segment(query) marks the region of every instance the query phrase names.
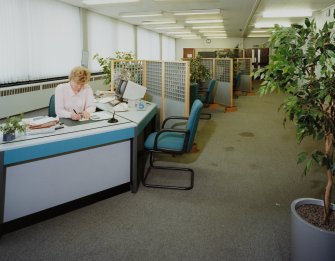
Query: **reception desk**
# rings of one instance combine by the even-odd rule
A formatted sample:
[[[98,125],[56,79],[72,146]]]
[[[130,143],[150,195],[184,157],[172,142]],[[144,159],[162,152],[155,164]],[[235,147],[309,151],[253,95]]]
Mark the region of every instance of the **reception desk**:
[[[96,121],[67,125],[65,120],[64,128],[50,133],[20,136],[12,142],[0,144],[0,204],[1,234],[39,221],[126,191],[137,192],[142,173],[138,169],[139,164],[138,159],[142,141],[147,128],[153,128],[157,109],[156,104],[148,103],[145,111],[138,111],[132,107],[128,111],[116,113],[117,123],[110,123],[106,120]]]

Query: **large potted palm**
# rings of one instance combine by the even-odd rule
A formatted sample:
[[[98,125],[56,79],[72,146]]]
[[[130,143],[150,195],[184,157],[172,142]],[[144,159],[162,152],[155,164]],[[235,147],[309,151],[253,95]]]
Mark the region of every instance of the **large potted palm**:
[[[269,65],[254,74],[262,80],[259,91],[261,95],[267,94],[276,91],[281,91],[287,94],[286,98],[280,108],[285,111],[284,123],[287,119],[294,122],[296,129],[296,136],[299,143],[306,137],[311,137],[318,143],[323,142],[323,150],[316,149],[308,152],[303,152],[298,155],[298,163],[305,162],[304,174],[308,173],[312,169],[312,165],[316,163],[324,167],[326,180],[323,199],[303,199],[295,200],[291,206],[291,228],[292,260],[335,260],[335,231],[334,206],[331,202],[331,198],[333,186],[333,176],[335,172],[335,166],[333,160],[335,125],[335,67],[334,22],[326,22],[321,29],[317,27],[315,21],[306,18],[303,25],[293,25],[288,28],[276,27],[270,38],[269,43],[272,53]],[[311,219],[309,213],[321,209],[319,221]]]

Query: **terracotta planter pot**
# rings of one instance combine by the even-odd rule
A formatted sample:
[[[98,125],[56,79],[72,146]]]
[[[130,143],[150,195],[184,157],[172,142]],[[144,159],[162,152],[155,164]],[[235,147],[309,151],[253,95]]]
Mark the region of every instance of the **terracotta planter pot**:
[[[11,141],[15,139],[15,134],[7,133],[6,135],[4,132],[3,137],[3,141],[4,141],[6,142]]]
[[[291,261],[307,261],[311,260],[334,261],[335,259],[335,232],[326,231],[311,224],[302,219],[296,211],[297,208],[302,205],[309,204],[323,206],[323,202],[322,200],[308,198],[298,199],[292,202],[291,207]],[[335,211],[335,206],[333,203],[330,208]]]

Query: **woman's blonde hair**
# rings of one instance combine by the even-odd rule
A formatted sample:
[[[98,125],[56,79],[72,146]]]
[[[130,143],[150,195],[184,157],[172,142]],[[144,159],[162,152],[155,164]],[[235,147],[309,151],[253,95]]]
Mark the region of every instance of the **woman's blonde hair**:
[[[87,68],[80,66],[76,66],[78,67],[73,68],[69,76],[69,80],[71,81],[72,80],[77,83],[80,84],[86,84],[89,82],[91,74],[89,70]]]

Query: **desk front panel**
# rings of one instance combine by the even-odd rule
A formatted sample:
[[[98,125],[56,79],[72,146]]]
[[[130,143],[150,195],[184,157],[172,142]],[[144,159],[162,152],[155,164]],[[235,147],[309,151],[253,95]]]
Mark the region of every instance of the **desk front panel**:
[[[129,140],[73,153],[48,158],[11,166],[6,168],[5,204],[4,209],[4,222],[25,216],[43,210],[89,195],[123,184],[130,182],[130,150],[131,146]]]

